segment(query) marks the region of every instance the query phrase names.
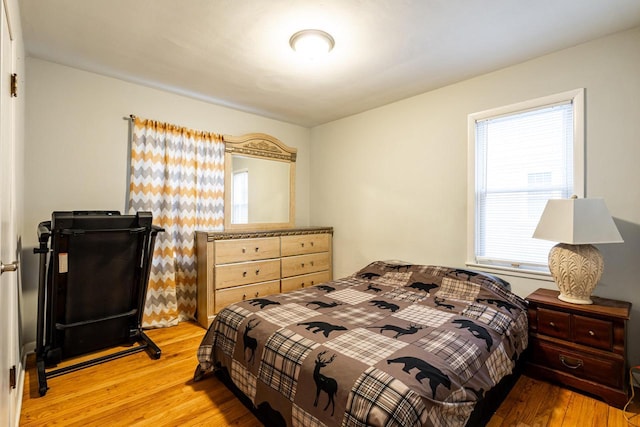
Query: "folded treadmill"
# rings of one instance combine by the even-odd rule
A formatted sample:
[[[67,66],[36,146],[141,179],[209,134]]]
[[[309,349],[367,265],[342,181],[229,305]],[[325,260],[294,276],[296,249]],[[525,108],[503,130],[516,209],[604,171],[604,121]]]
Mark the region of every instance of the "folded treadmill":
[[[117,211],[70,211],[52,213],[51,221],[41,222],[38,227],[39,246],[33,252],[40,254],[36,354],[39,395],[44,396],[48,390],[47,379],[144,350],[154,359],[160,358],[161,350],[142,330],[141,325],[156,235],[165,230],[152,224],[152,213],[140,212],[134,215],[122,215]],[[64,360],[118,346],[125,346],[124,349],[57,369],[56,365]]]

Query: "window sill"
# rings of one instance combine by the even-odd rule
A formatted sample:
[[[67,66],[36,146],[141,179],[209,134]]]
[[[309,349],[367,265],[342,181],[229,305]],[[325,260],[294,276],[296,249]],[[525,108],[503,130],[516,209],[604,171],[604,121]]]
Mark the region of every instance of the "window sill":
[[[479,264],[470,262],[466,262],[466,266],[479,271],[486,272],[491,274],[507,276],[549,282],[553,283],[553,279],[549,272],[530,270],[526,270],[514,268],[498,266],[491,266],[484,264]]]

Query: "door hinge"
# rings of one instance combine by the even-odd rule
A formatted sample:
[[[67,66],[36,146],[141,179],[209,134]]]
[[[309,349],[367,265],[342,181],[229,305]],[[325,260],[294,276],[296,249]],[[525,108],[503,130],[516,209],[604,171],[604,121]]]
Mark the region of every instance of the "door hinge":
[[[17,75],[16,73],[12,73],[11,76],[11,97],[17,97],[17,92],[18,80]]]
[[[16,387],[17,382],[16,377],[16,367],[15,365],[11,367],[9,371],[9,384],[11,389],[15,389]]]

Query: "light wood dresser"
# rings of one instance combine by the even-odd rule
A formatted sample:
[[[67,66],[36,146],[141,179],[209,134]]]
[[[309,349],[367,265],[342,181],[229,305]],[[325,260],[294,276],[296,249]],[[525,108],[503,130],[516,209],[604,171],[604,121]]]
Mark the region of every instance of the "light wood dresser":
[[[214,232],[200,231],[196,232],[197,277],[197,320],[204,327],[209,327],[216,313],[229,304],[247,299],[257,298],[276,293],[298,289],[332,280],[332,241],[333,229],[329,227],[306,227],[280,230],[229,232]]]

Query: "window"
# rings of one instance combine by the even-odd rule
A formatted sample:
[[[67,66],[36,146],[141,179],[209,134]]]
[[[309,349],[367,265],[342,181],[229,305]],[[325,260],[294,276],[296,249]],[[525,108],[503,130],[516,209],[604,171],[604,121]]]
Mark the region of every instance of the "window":
[[[582,197],[584,193],[584,90],[580,89],[531,101],[469,115],[469,191],[468,264],[534,271],[546,271],[548,252],[555,243],[531,238],[548,198],[567,198],[574,194]]]
[[[233,171],[232,192],[232,224],[248,224],[248,193],[249,195],[248,186],[248,170]]]

